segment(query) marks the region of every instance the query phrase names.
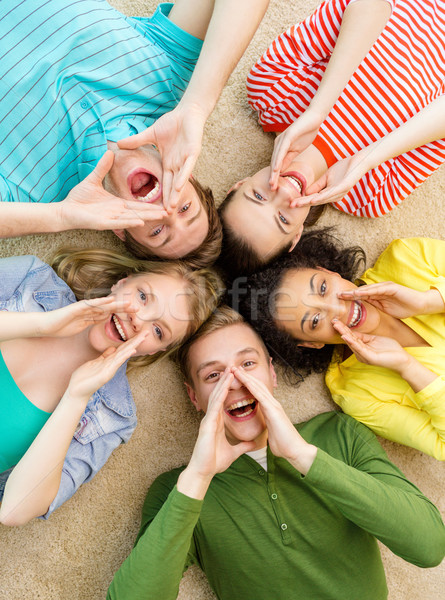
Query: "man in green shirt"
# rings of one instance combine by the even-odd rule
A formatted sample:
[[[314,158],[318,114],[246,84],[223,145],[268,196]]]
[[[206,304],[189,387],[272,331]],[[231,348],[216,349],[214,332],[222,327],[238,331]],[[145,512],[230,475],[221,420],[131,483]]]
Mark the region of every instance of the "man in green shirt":
[[[141,529],[134,549],[116,574],[107,594],[108,600],[175,599],[183,572],[193,563],[202,568],[218,598],[226,600],[330,599],[335,600],[381,600],[387,598],[387,588],[377,539],[407,561],[423,567],[431,567],[440,563],[445,553],[445,528],[438,510],[389,460],[373,434],[364,426],[346,415],[336,412],[325,413],[297,426],[292,425],[279,402],[272,396],[276,376],[265,346],[254,330],[234,311],[223,306],[180,352],[179,359],[191,400],[197,409],[205,412],[189,465],[161,475],[150,488],[144,505]]]

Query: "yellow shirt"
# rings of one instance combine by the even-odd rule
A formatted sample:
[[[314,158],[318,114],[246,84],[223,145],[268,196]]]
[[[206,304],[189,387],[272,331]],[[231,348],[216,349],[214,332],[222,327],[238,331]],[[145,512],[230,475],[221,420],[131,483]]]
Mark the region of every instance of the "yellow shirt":
[[[337,346],[326,375],[326,383],[334,400],[345,412],[369,427],[377,434],[390,440],[410,446],[431,455],[440,460],[445,460],[445,312],[437,314],[412,317],[403,320],[407,325],[424,339],[430,346],[405,348],[405,350],[438,376],[432,383],[416,394],[405,380],[391,369],[359,363],[354,354],[342,361],[343,346]],[[360,281],[367,284],[392,281],[423,292],[432,288],[437,289],[445,300],[445,241],[426,238],[411,238],[393,241],[378,259],[374,267],[365,272]]]

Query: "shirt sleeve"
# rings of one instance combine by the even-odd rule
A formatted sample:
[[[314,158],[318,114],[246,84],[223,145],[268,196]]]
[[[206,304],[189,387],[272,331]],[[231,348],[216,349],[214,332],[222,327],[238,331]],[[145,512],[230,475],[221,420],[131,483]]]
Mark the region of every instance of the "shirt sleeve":
[[[11,299],[17,290],[19,290],[27,279],[27,287],[36,289],[54,273],[51,267],[34,256],[29,255],[25,256],[13,257],[0,259],[0,279],[1,283],[0,290],[0,302],[5,302]]]
[[[391,551],[409,562],[422,567],[430,567],[438,565],[445,555],[445,528],[438,510],[403,474],[396,466],[391,463],[373,434],[367,428],[345,415],[340,415],[344,420],[345,435],[351,439],[348,464],[334,458],[319,448],[314,462],[305,478],[306,483],[312,486],[334,501],[344,516],[361,528],[374,536],[387,546]]]
[[[107,461],[113,450],[126,441],[134,430],[134,425],[130,428],[121,430],[103,435],[89,443],[83,444],[73,438],[70,444],[63,466],[60,485],[57,494],[46,513],[38,518],[47,520],[54,510],[60,506],[72,496],[82,484],[91,480]]]
[[[12,202],[13,200],[11,192],[7,183],[4,177],[0,175],[0,202]]]
[[[185,570],[192,562],[196,562],[196,552],[193,541],[193,533],[200,514],[203,502],[186,496],[178,491],[175,484],[180,471],[176,470],[176,475],[172,480],[172,473],[165,474],[157,479],[151,487],[144,504],[141,528],[134,549],[115,575],[107,594],[107,600],[145,600],[149,598],[162,598],[162,600],[176,600],[180,581]]]

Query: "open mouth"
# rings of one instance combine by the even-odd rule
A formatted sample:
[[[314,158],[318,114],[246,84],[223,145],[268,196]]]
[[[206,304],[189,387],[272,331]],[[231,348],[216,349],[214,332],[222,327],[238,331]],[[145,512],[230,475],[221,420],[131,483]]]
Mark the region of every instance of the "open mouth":
[[[127,181],[128,187],[132,195],[136,200],[144,202],[152,202],[158,199],[161,194],[161,188],[159,180],[151,173],[142,169],[137,169],[129,174]]]
[[[225,409],[225,412],[230,416],[235,419],[241,419],[249,417],[255,410],[257,406],[257,401],[252,398],[248,399],[245,399],[234,403]]]
[[[127,341],[127,337],[124,330],[122,325],[117,315],[113,314],[111,320],[111,324],[114,335],[115,334],[116,338],[121,340],[123,341]]]
[[[358,301],[353,301],[353,304],[351,308],[349,321],[347,325],[350,329],[358,326],[364,318],[366,316],[366,312],[364,307],[362,303]]]
[[[303,195],[306,187],[306,181],[304,177],[298,173],[292,172],[293,173],[282,173],[280,177],[285,177],[290,184],[298,191],[300,195]]]

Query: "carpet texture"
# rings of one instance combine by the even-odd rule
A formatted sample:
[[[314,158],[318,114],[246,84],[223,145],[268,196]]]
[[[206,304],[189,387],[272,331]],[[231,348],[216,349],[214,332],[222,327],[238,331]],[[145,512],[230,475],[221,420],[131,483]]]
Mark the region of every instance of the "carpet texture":
[[[188,462],[195,440],[199,419],[189,402],[175,366],[166,361],[130,374],[129,378],[137,405],[139,424],[130,442],[116,451],[101,472],[46,522],[37,521],[13,530],[0,525],[0,545],[2,553],[0,600],[103,600],[114,573],[131,550],[139,525],[140,511],[147,488],[159,473]],[[213,187],[218,203],[233,182],[267,165],[274,138],[262,132],[247,104],[244,82],[249,68],[278,33],[306,16],[316,7],[318,0],[271,0],[269,10],[249,48],[228,83],[216,109],[207,124],[202,155],[195,173],[204,183]],[[376,220],[359,219],[343,215],[329,207],[321,223],[337,226],[341,237],[348,243],[360,243],[368,253],[369,267],[390,241],[396,237],[429,236],[443,239],[445,232],[445,171],[443,167],[391,214]],[[407,563],[382,548],[391,600],[443,600],[445,585],[445,563],[434,569],[423,570]],[[395,464],[445,513],[445,464],[411,449],[383,440],[382,444]],[[55,235],[35,236],[1,242],[1,256],[34,254],[45,260],[59,245],[119,247],[110,233],[76,231]],[[324,386],[322,375],[312,375],[297,390],[280,384],[277,394],[293,422],[305,420],[321,412],[335,408]],[[181,583],[179,600],[209,600],[215,597],[199,569],[190,569]],[[115,7],[129,15],[150,15],[157,4],[156,0],[113,0]]]

